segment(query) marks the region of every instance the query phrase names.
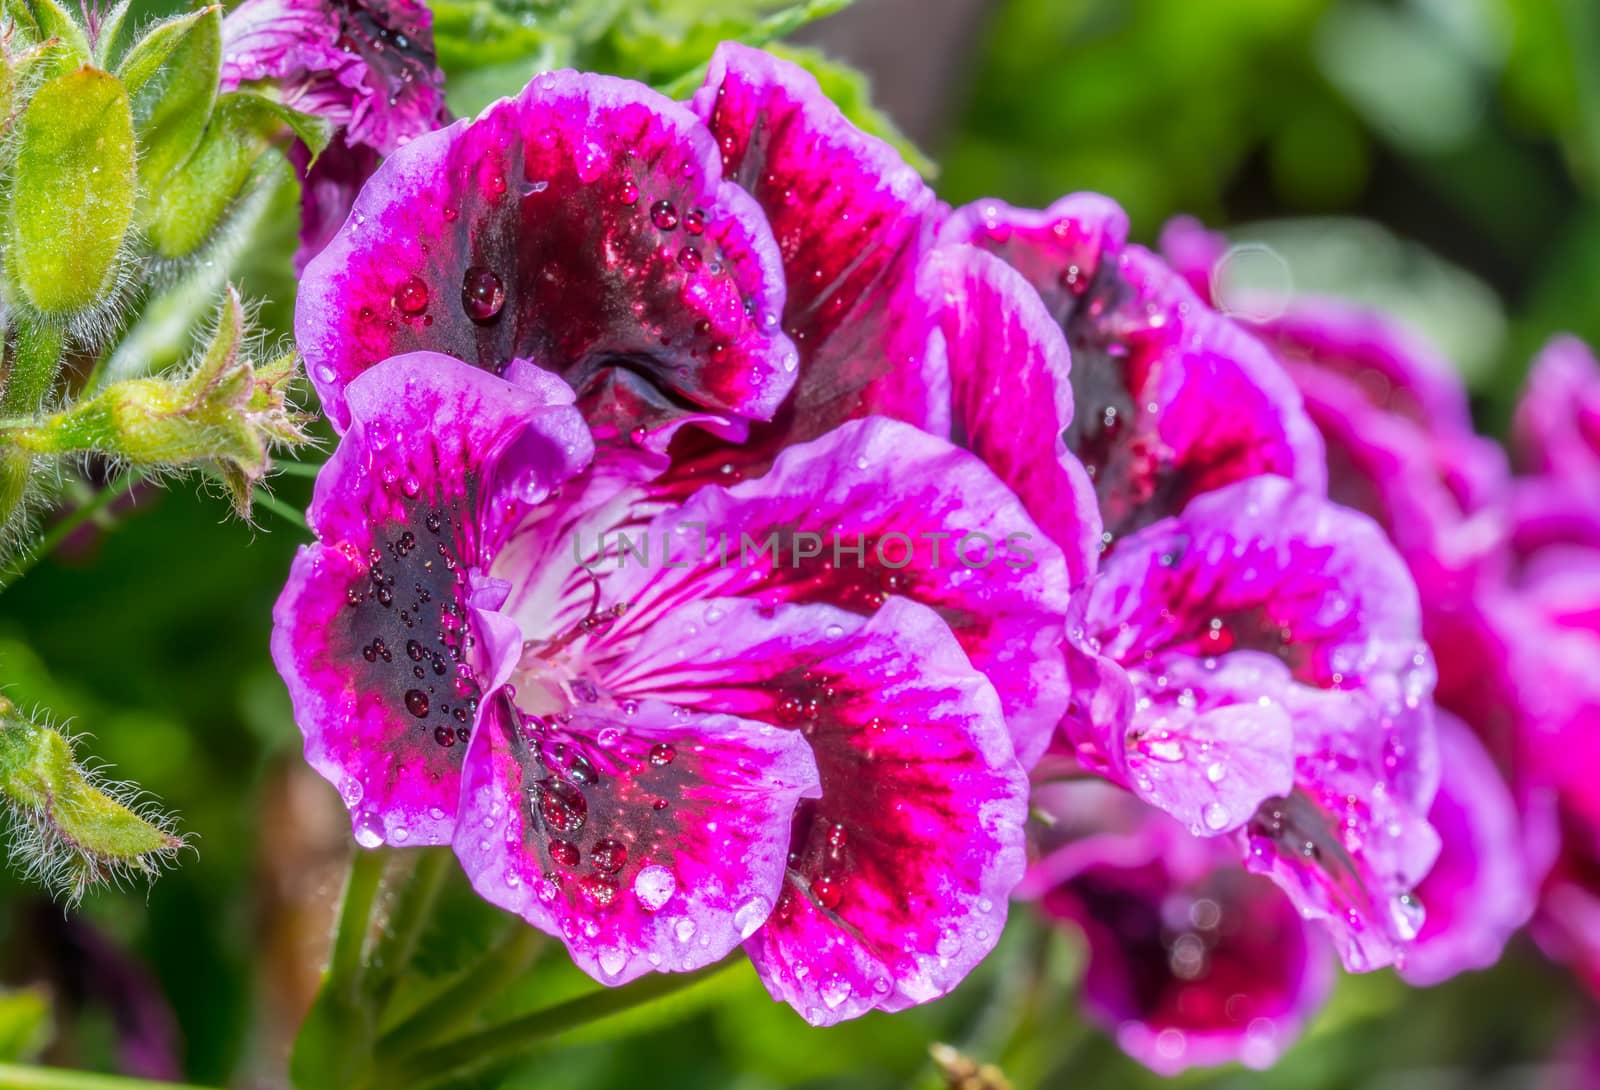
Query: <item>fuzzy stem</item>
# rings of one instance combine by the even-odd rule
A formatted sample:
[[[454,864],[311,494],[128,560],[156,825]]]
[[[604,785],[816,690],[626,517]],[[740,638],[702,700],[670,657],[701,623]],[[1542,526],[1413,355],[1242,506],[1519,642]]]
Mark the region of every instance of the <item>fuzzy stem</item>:
[[[386,1006],[400,977],[409,964],[433,915],[445,878],[454,862],[454,856],[446,846],[415,850],[416,863],[405,880],[399,883],[388,913],[386,930],[375,945],[372,961],[382,971],[382,979],[373,990],[375,1008],[380,1011]]]
[[[10,1090],[205,1090],[196,1086],[135,1078],[98,1074],[66,1069],[28,1066],[0,1063],[0,1086]]]
[[[61,331],[51,326],[22,322],[15,329],[15,351],[0,399],[0,413],[24,415],[32,414],[40,408],[51,390],[61,359],[65,341]]]
[[[650,974],[622,988],[606,988],[507,1020],[499,1024],[417,1052],[398,1052],[389,1056],[377,1071],[373,1086],[403,1086],[410,1090],[421,1090],[481,1069],[508,1064],[530,1053],[554,1037],[608,1017],[632,1010],[698,985],[740,961],[733,957],[697,972]]]

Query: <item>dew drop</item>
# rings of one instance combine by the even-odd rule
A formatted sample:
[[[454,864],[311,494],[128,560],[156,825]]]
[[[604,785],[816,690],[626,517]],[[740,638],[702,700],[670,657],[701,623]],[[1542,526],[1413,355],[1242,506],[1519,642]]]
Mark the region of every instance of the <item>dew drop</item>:
[[[734,925],[739,931],[742,938],[748,938],[764,923],[771,911],[772,905],[765,897],[757,896],[747,901],[736,910],[733,919]]]
[[[596,870],[609,874],[615,874],[625,865],[628,854],[626,846],[619,841],[612,838],[604,838],[597,841],[591,850],[591,859]]]
[[[852,992],[851,985],[843,975],[836,973],[830,975],[823,985],[822,992],[822,998],[830,1009],[836,1009],[849,999]]]
[[[654,912],[662,908],[675,892],[676,880],[671,871],[661,865],[651,865],[642,869],[636,878],[633,886],[636,897],[647,911]]]
[[[663,767],[672,763],[676,756],[676,749],[670,743],[659,743],[650,750],[648,758],[651,765],[658,767]]]
[[[394,301],[398,309],[407,314],[417,314],[426,309],[429,301],[429,293],[426,284],[418,277],[412,276],[400,285],[395,294]]]
[[[636,204],[639,199],[639,191],[636,185],[630,180],[623,183],[618,192],[618,199],[623,205],[630,206]]]
[[[571,784],[557,780],[543,780],[535,786],[536,808],[538,815],[548,827],[558,832],[572,833],[581,829],[587,820],[587,801],[581,789]]]
[[[1206,827],[1214,831],[1219,831],[1225,828],[1230,820],[1230,816],[1226,808],[1221,803],[1213,802],[1203,807],[1202,818]]]
[[[599,955],[598,960],[602,972],[609,976],[614,977],[621,973],[626,964],[626,957],[621,950],[613,949],[603,950]]]
[[[501,311],[505,298],[504,284],[499,275],[487,267],[475,265],[468,268],[464,275],[462,287],[462,306],[469,318],[477,323],[493,320]]]
[[[569,869],[577,867],[581,859],[580,850],[572,843],[562,839],[556,838],[549,841],[548,848],[552,860],[561,866]]]
[[[652,223],[660,230],[673,230],[678,224],[679,220],[678,215],[674,207],[669,201],[661,200],[653,204],[650,212]]]
[[[407,709],[414,717],[422,718],[428,715],[430,708],[429,696],[424,692],[417,689],[410,689],[404,695],[404,702]]]
[[[688,943],[696,931],[696,925],[693,920],[686,917],[678,920],[674,925],[674,933],[679,942]]]
[[[683,215],[682,224],[688,234],[697,236],[703,233],[705,224],[705,216],[703,211],[699,209],[691,209]]]
[[[354,836],[356,840],[362,847],[370,849],[376,848],[383,844],[384,836],[382,820],[376,813],[369,813],[360,814],[354,826]]]

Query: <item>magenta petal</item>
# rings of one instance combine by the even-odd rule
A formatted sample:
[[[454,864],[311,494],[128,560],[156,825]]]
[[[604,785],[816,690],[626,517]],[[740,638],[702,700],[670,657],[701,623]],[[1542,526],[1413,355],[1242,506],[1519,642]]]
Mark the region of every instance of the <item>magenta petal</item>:
[[[1007,899],[1023,868],[1027,788],[992,687],[973,667],[936,613],[914,602],[892,598],[868,621],[826,606],[780,606],[774,611],[734,599],[696,603],[662,617],[630,656],[623,675],[612,679],[621,691],[658,691],[703,711],[725,710],[791,727],[811,745],[822,780],[821,798],[801,804],[791,833],[787,886],[766,924],[746,946],[771,995],[791,1004],[812,1024],[827,1025],[876,1009],[895,1011],[945,995],[992,949],[1004,925]]]
[[[345,424],[344,384],[379,359],[416,348],[441,351],[496,372],[516,358],[532,359],[568,380],[597,419],[615,420],[618,384],[644,427],[682,414],[681,398],[723,415],[769,418],[789,391],[797,363],[792,344],[776,328],[785,298],[779,254],[757,204],[735,184],[722,180],[714,141],[688,110],[638,85],[604,76],[563,72],[540,75],[516,97],[495,103],[478,118],[417,139],[388,159],[364,188],[346,225],[305,273],[296,313],[296,335],[322,402],[336,426]]]
[[[1157,733],[1176,696],[1201,708],[1218,699],[1243,706],[1264,696],[1283,708],[1292,723],[1295,763],[1293,792],[1264,802],[1248,824],[1249,864],[1277,879],[1306,914],[1326,920],[1350,969],[1372,968],[1392,962],[1422,921],[1410,893],[1438,853],[1438,838],[1425,819],[1439,777],[1431,717],[1432,662],[1420,637],[1420,607],[1411,578],[1375,523],[1278,478],[1262,476],[1191,501],[1183,515],[1133,534],[1112,551],[1090,598],[1085,620],[1106,654],[1128,668],[1141,701],[1128,735],[1136,744],[1180,742]],[[1211,678],[1240,668],[1241,656],[1258,669],[1258,681],[1212,687]],[[1205,768],[1205,748],[1180,744],[1180,761]],[[1180,786],[1202,782],[1191,766],[1181,770]],[[1286,675],[1274,682],[1267,668],[1274,658]],[[1218,811],[1215,823],[1229,827],[1235,814]]]
[[[1497,962],[1509,938],[1532,916],[1542,875],[1526,855],[1521,816],[1506,782],[1487,753],[1462,722],[1441,712],[1437,719],[1442,774],[1439,792],[1428,815],[1441,838],[1441,854],[1416,891],[1427,914],[1416,942],[1407,955],[1403,976],[1420,987],[1437,984],[1463,971],[1486,968]],[[1534,809],[1542,809],[1536,801],[1527,814],[1528,820],[1540,820]]]
[[[1207,307],[1173,270],[1143,248],[1123,245],[1127,224],[1119,209],[1103,198],[1080,194],[1067,197],[1043,212],[1013,209],[991,200],[960,210],[942,232],[944,241],[968,242],[999,254],[1031,282],[1065,330],[1071,350],[1075,416],[1063,439],[1092,475],[1108,533],[1119,536],[1181,509],[1188,498],[1261,473],[1285,476],[1317,491],[1325,485],[1322,445],[1290,380],[1264,347],[1234,323]]]
[[[1070,359],[1065,339],[1034,290],[1022,276],[991,255],[968,245],[957,245],[934,251],[928,262],[941,284],[942,326],[951,373],[953,430],[963,444],[980,458],[1017,494],[1040,525],[1063,550],[1074,585],[1082,582],[1093,571],[1100,548],[1101,520],[1092,481],[1063,438],[1074,417]]]
[[[1249,652],[1237,652],[1207,665],[1179,658],[1160,661],[1161,685],[1156,685],[1145,670],[1134,670],[1133,683],[1143,699],[1123,738],[1110,752],[1121,756],[1121,777],[1137,794],[1188,827],[1195,835],[1214,836],[1243,827],[1267,799],[1288,794],[1294,785],[1294,740],[1290,716],[1272,697],[1284,683],[1287,672],[1282,662]]]
[[[1240,870],[1213,846],[1194,840],[1159,815],[1149,814],[1129,829],[1095,833],[1057,849],[1030,872],[1028,882],[1047,917],[1080,927],[1089,948],[1082,995],[1087,1015],[1104,1028],[1131,1057],[1160,1074],[1172,1076],[1190,1068],[1238,1061],[1255,1068],[1271,1066],[1328,996],[1332,983],[1331,960],[1322,941],[1299,917],[1291,903],[1271,885]],[[1079,792],[1077,803],[1102,811],[1108,801]]]
[[[1064,677],[1061,618],[1066,611],[1070,581],[1061,552],[1039,531],[1015,496],[975,457],[906,424],[875,417],[849,423],[817,440],[787,448],[765,476],[728,489],[708,486],[632,535],[657,559],[646,568],[623,553],[615,537],[597,566],[612,597],[641,604],[674,602],[680,598],[742,597],[766,603],[827,603],[868,615],[895,594],[930,605],[944,617],[977,667],[999,690],[1019,755],[1029,767],[1043,751],[1063,711]],[[651,608],[638,608],[623,620],[623,629],[641,630],[656,614]]]
[[[1584,342],[1570,336],[1554,338],[1535,360],[1516,414],[1513,431],[1515,447],[1523,464],[1533,471],[1550,475],[1590,492],[1600,492],[1600,365]]]
[[[518,711],[509,697],[499,697],[475,738],[464,775],[462,813],[453,845],[479,895],[565,942],[576,964],[603,983],[619,985],[650,971],[691,971],[722,959],[766,920],[781,892],[789,826],[800,798],[816,794],[817,770],[809,749],[800,736],[729,716],[693,713],[658,702],[596,703],[553,721]]]
[[[433,130],[446,116],[442,86],[443,78],[435,58],[430,10],[415,0],[245,0],[224,19],[221,85],[226,91],[254,81],[277,81],[277,94],[291,107],[323,117],[344,129],[344,142],[387,154],[420,134]]]
[[[1276,477],[1258,477],[1197,498],[1177,517],[1152,526],[1119,544],[1109,555],[1090,600],[1088,625],[1101,636],[1106,653],[1126,664],[1150,655],[1173,654],[1202,659],[1241,649],[1264,652],[1284,660],[1298,681],[1317,687],[1357,687],[1367,678],[1386,679],[1424,669],[1412,660],[1426,651],[1420,641],[1420,608],[1412,579],[1379,528],[1368,519]]]
[[[482,692],[500,683],[520,652],[520,636],[510,619],[493,615],[509,589],[483,572],[507,518],[522,508],[520,500],[545,492],[575,471],[588,454],[588,437],[575,408],[525,391],[445,357],[421,354],[389,360],[350,386],[351,427],[320,474],[308,519],[320,540],[301,549],[274,612],[273,659],[288,685],[310,764],[342,792],[363,845],[448,842],[455,821],[462,759]]]
[[[691,106],[716,137],[726,175],[753,195],[767,216],[781,253],[789,293],[781,324],[800,351],[801,369],[793,400],[773,429],[758,429],[757,444],[770,457],[777,445],[814,438],[846,420],[877,412],[925,426],[936,411],[929,398],[929,378],[939,373],[943,360],[929,357],[927,304],[917,294],[918,263],[945,208],[892,147],[856,128],[826,96],[804,68],[732,42],[720,44]]]

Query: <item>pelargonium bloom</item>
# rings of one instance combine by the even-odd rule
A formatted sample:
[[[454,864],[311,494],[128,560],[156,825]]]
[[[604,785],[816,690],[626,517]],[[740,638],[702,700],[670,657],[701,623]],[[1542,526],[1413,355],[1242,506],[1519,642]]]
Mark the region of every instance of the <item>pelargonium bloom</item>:
[[[345,218],[356,192],[383,156],[442,123],[448,117],[433,46],[431,12],[417,0],[245,0],[223,19],[222,87],[224,91],[263,82],[273,82],[286,105],[330,121],[340,134],[314,165],[303,145],[291,152],[303,186],[302,247],[296,258],[297,271],[329,240]]]
[[[1176,512],[1197,495],[1249,477],[1275,473],[1318,491],[1324,485],[1323,448],[1293,386],[1265,349],[1232,322],[1208,308],[1176,273],[1144,248],[1126,243],[1127,217],[1112,201],[1094,194],[1073,194],[1040,211],[1017,209],[989,199],[958,210],[940,232],[941,243],[973,245],[1001,257],[1034,287],[1070,346],[1070,361],[1024,374],[1030,400],[1047,406],[1062,403],[1054,390],[1066,381],[1073,395],[1052,432],[1036,426],[993,435],[991,460],[1008,445],[1018,462],[1045,462],[1057,433],[1093,479],[1108,542]],[[994,394],[995,378],[980,358],[950,360],[953,384]],[[978,373],[961,373],[975,363]]]
[[[499,374],[515,359],[534,359],[571,383],[600,440],[660,451],[678,424],[693,418],[737,440],[752,421],[771,418],[791,389],[799,357],[780,327],[786,294],[780,252],[761,209],[746,191],[723,177],[716,141],[690,110],[634,83],[598,75],[559,71],[538,76],[516,97],[497,102],[479,116],[413,141],[387,160],[363,190],[345,227],[306,271],[296,310],[296,335],[318,393],[336,428],[346,424],[343,389],[352,378],[389,356],[416,350],[440,351]]]
[[[1422,591],[1426,635],[1439,656],[1440,698],[1470,716],[1481,675],[1471,664],[1483,639],[1482,619],[1472,607],[1476,585],[1495,576],[1505,531],[1503,506],[1510,477],[1501,447],[1474,433],[1466,390],[1455,367],[1418,333],[1378,310],[1331,297],[1302,296],[1291,299],[1281,315],[1250,324],[1294,381],[1327,448],[1329,497],[1374,517],[1400,551]],[[1161,250],[1204,293],[1210,289],[1228,249],[1225,238],[1181,217],[1165,226]]]
[[[1123,539],[1109,554],[1082,607],[1079,636],[1128,673],[1135,705],[1128,719],[1069,724],[1080,757],[1203,836],[1231,835],[1248,866],[1278,881],[1303,914],[1326,923],[1347,966],[1360,971],[1397,961],[1423,921],[1413,890],[1435,860],[1440,843],[1426,816],[1439,782],[1430,699],[1433,665],[1421,638],[1417,593],[1398,557],[1371,521],[1277,477],[1256,477],[1195,498],[1180,514]]]
[[[1219,842],[1196,839],[1175,822],[1104,785],[1082,782],[1042,789],[1043,804],[1054,813],[1077,816],[1049,829],[1050,845],[1019,888],[1018,897],[1035,901],[1047,918],[1077,926],[1088,945],[1082,996],[1087,1014],[1113,1036],[1125,1052],[1162,1075],[1175,1075],[1191,1067],[1241,1062],[1253,1067],[1271,1066],[1331,991],[1333,960],[1322,936],[1269,881],[1247,873]]]
[[[302,552],[275,615],[274,656],[290,687],[312,764],[343,791],[362,843],[452,843],[479,893],[565,940],[577,963],[606,983],[709,964],[743,941],[769,990],[818,1025],[944,995],[995,943],[1023,863],[1024,780],[1003,699],[975,662],[999,680],[1013,706],[1047,705],[1062,685],[1059,640],[1038,636],[1065,607],[1065,560],[1034,528],[1029,558],[936,556],[940,534],[1032,528],[1019,503],[977,459],[907,425],[867,418],[785,451],[762,479],[695,492],[680,507],[642,521],[626,513],[627,501],[588,507],[581,472],[593,449],[567,386],[522,363],[508,381],[445,357],[412,354],[369,368],[343,387],[348,429],[320,479],[310,517],[322,540]],[[1036,715],[1033,731],[1046,738],[1051,719]]]

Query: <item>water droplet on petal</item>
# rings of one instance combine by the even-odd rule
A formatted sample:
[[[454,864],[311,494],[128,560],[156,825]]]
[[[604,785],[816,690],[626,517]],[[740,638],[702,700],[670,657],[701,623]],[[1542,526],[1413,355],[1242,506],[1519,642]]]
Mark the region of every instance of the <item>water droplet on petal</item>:
[[[654,912],[660,909],[674,894],[676,887],[676,880],[671,871],[661,865],[653,865],[643,868],[635,879],[634,890],[636,896],[647,911]]]
[[[1221,803],[1213,802],[1206,805],[1202,812],[1202,818],[1207,828],[1217,832],[1224,829],[1230,821],[1230,816],[1226,808]]]
[[[669,201],[661,200],[654,203],[651,208],[651,220],[659,230],[671,230],[675,228],[679,221],[677,213],[674,207]]]
[[[674,933],[679,942],[687,943],[691,939],[696,929],[696,925],[693,920],[686,917],[678,920],[674,925]]]
[[[598,958],[600,968],[606,975],[614,977],[621,973],[626,964],[626,956],[621,950],[609,949],[601,952]]]
[[[385,842],[382,819],[376,814],[369,812],[359,815],[354,827],[354,836],[359,845],[365,848],[372,849],[380,846]]]
[[[413,276],[402,283],[396,291],[394,301],[398,309],[407,314],[417,314],[426,309],[429,301],[429,293],[426,285],[419,277]]]
[[[462,289],[462,306],[469,318],[476,322],[484,322],[494,319],[501,311],[505,298],[503,282],[498,274],[484,266],[475,265],[468,268],[464,275]]]
[[[765,897],[757,896],[742,904],[736,911],[733,918],[734,925],[739,931],[742,938],[748,938],[764,923],[771,911],[772,905]]]
[[[417,689],[410,689],[404,695],[404,702],[408,711],[416,717],[423,718],[428,715],[430,708],[429,696],[424,692]]]

